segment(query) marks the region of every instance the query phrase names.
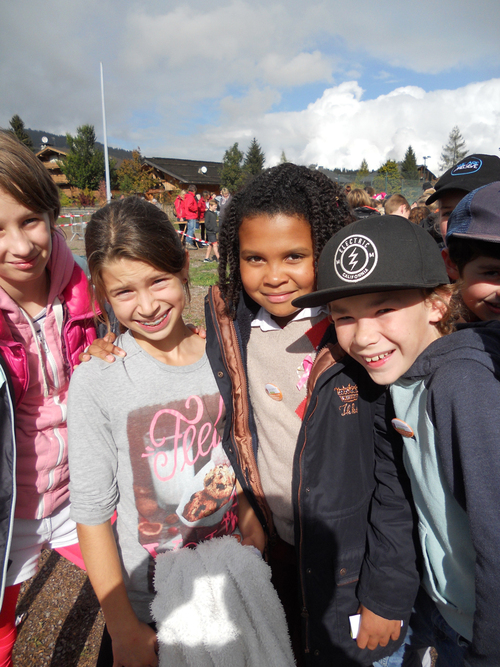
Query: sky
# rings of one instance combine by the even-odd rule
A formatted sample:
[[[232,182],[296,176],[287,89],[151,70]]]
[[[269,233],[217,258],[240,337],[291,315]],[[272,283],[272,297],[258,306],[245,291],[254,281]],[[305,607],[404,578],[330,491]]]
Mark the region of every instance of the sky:
[[[11,116],[19,114],[28,128],[61,134],[75,134],[78,125],[94,124],[98,140],[103,140],[100,67],[103,63],[108,145],[128,149],[139,148],[143,156],[222,161],[225,150],[236,142],[244,152],[255,136],[266,156],[266,167],[278,163],[283,150],[288,160],[300,164],[357,169],[365,158],[370,169],[376,169],[388,159],[402,160],[410,144],[420,165],[424,162],[438,176],[441,151],[454,125],[459,127],[469,152],[500,154],[500,2],[496,0],[421,0],[417,3],[388,0],[347,2],[338,0],[192,0],[188,3],[171,0],[16,0],[2,0],[0,7],[0,127],[7,127]]]

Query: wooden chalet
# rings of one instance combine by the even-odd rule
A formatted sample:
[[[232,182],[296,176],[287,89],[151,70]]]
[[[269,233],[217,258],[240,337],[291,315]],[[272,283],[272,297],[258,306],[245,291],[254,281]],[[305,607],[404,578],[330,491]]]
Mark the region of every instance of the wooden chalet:
[[[152,157],[150,158],[143,158],[143,164],[153,169],[152,175],[159,181],[165,190],[183,189],[187,189],[188,185],[192,184],[196,185],[199,194],[204,190],[218,194],[220,190],[220,178],[219,174],[223,163],[207,161]]]
[[[64,160],[68,153],[68,151],[52,146],[46,146],[36,153],[36,157],[40,159],[49,172],[53,180],[62,192],[63,192],[70,198],[79,190],[69,185],[66,175],[60,170],[59,161]]]
[[[425,181],[429,181],[433,185],[438,179],[430,170],[426,165],[418,165],[417,167],[419,174],[420,180]]]

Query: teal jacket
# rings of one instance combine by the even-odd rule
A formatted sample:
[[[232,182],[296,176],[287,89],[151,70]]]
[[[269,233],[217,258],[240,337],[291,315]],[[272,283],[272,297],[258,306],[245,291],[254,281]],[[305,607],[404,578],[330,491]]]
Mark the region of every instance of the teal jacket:
[[[390,388],[396,416],[411,428],[404,439],[404,461],[411,481],[413,497],[419,517],[419,534],[424,560],[423,585],[450,626],[471,642],[465,663],[475,667],[500,664],[500,644],[498,640],[498,621],[500,611],[500,322],[484,322],[460,327],[459,331],[434,342],[421,354],[409,370]]]

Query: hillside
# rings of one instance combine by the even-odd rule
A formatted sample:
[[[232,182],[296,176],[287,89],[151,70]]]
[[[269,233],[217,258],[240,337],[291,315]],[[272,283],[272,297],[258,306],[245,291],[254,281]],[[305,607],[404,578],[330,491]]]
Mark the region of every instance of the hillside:
[[[42,141],[42,137],[46,136],[49,140],[49,145],[59,148],[69,150],[66,144],[66,136],[39,130],[34,130],[27,128],[25,130],[32,140],[34,145],[35,150],[40,150],[43,146]],[[109,155],[120,160],[132,158],[132,151],[112,147],[108,145],[108,151]],[[103,151],[105,146],[101,143],[96,141],[96,147]]]

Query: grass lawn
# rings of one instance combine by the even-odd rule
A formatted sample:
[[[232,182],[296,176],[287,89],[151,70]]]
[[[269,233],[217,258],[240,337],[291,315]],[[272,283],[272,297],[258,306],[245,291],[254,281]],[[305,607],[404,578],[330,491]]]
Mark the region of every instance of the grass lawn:
[[[218,262],[205,263],[202,261],[201,263],[193,262],[191,263],[189,273],[191,284],[197,286],[206,286],[208,287],[215,284],[218,279]]]

